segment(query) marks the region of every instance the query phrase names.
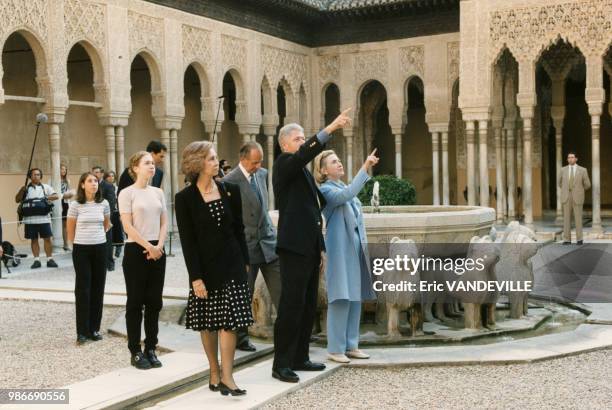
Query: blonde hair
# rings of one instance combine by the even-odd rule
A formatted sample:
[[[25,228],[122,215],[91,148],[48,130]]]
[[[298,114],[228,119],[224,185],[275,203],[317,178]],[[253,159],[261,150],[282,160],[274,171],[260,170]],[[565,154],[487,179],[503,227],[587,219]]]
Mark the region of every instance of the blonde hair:
[[[325,166],[325,162],[328,157],[337,154],[332,150],[325,150],[315,157],[313,166],[314,176],[316,181],[321,184],[327,181],[327,175],[322,174],[322,170]]]
[[[137,177],[137,176],[133,168],[138,166],[139,165],[142,158],[147,155],[151,155],[149,152],[145,151],[138,151],[130,157],[129,162],[128,169],[128,173],[133,180],[136,181]]]
[[[194,141],[185,147],[182,153],[181,169],[187,180],[193,183],[197,178],[204,167],[204,163],[210,151],[214,147],[211,141]]]

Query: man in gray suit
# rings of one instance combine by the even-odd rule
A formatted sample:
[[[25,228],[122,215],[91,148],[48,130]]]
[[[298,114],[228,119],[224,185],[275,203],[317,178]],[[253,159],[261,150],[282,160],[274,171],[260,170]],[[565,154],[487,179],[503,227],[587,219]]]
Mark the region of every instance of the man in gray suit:
[[[583,167],[577,165],[577,158],[574,152],[569,152],[567,157],[568,165],[562,168],[561,173],[558,179],[558,185],[561,190],[561,202],[563,207],[564,227],[563,234],[564,240],[564,244],[571,244],[571,213],[573,210],[575,219],[577,244],[581,245],[583,243],[582,220],[582,211],[584,200],[585,191],[591,188],[591,184],[587,170]]]
[[[275,308],[278,309],[281,288],[280,281],[280,271],[278,257],[276,253],[276,232],[268,213],[267,169],[262,168],[263,150],[259,143],[251,141],[244,144],[240,150],[240,160],[239,165],[226,175],[222,180],[238,185],[241,193],[243,220],[250,262],[250,268],[248,276],[248,283],[252,298],[254,291],[254,285],[259,271],[261,270]],[[248,329],[239,329],[237,336],[237,349],[245,351],[256,351],[255,347],[249,340]]]

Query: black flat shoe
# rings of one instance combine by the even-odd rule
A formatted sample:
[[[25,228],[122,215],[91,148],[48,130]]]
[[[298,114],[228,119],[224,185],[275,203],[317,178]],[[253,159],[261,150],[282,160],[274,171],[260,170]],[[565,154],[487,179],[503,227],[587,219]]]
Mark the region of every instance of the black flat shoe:
[[[243,351],[252,352],[256,351],[256,347],[248,340],[246,340],[238,345],[237,348],[239,350]]]
[[[313,362],[309,360],[301,364],[292,367],[292,370],[297,371],[321,371],[325,369],[326,365],[322,363]]]
[[[98,332],[96,331],[91,333],[90,339],[94,341],[99,341],[103,339],[102,335]]]
[[[138,369],[144,370],[151,369],[151,364],[147,358],[146,358],[142,352],[137,352],[136,354],[132,355],[131,360],[131,365],[137,368]]]
[[[85,335],[79,335],[78,334],[76,343],[79,345],[85,345],[83,344],[87,343],[88,339]]]
[[[209,383],[209,389],[214,392],[216,392],[220,390],[219,385],[220,384],[213,384]]]
[[[153,368],[158,368],[162,367],[162,364],[157,357],[155,353],[155,350],[148,350],[146,354],[147,359],[150,363]]]
[[[277,369],[273,369],[272,372],[272,377],[284,382],[293,383],[298,383],[299,381],[299,377],[292,369],[288,368],[279,368]]]
[[[244,395],[246,394],[246,390],[240,389],[238,387],[235,389],[231,389],[226,385],[222,382],[220,382],[218,386],[218,388],[222,395],[226,396],[231,393],[231,396],[239,396]]]

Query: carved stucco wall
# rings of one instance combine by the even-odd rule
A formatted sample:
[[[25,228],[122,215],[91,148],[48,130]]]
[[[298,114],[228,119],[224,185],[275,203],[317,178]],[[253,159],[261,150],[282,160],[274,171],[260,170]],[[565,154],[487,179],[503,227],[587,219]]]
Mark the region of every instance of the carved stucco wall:
[[[490,32],[489,61],[492,61],[505,44],[509,48],[518,60],[527,61],[534,61],[540,52],[559,36],[578,46],[586,56],[602,55],[610,43],[610,34],[612,30],[612,0],[582,0],[539,6],[512,8],[490,11]]]

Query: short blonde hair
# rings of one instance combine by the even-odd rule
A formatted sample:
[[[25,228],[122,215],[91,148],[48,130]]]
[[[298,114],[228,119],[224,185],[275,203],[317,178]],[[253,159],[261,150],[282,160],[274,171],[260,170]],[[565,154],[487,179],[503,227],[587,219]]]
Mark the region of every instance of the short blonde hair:
[[[332,150],[325,150],[315,157],[313,167],[315,180],[320,184],[321,184],[327,181],[327,176],[322,173],[322,169],[325,167],[325,163],[328,157],[337,154]]]
[[[194,141],[185,147],[182,153],[181,170],[187,180],[193,183],[197,178],[204,167],[204,163],[209,153],[213,146],[212,142],[208,141]]]
[[[138,151],[130,157],[129,161],[128,172],[128,173],[133,180],[136,181],[137,177],[137,176],[133,168],[138,166],[139,165],[142,158],[147,155],[151,155],[149,152],[145,151]]]

